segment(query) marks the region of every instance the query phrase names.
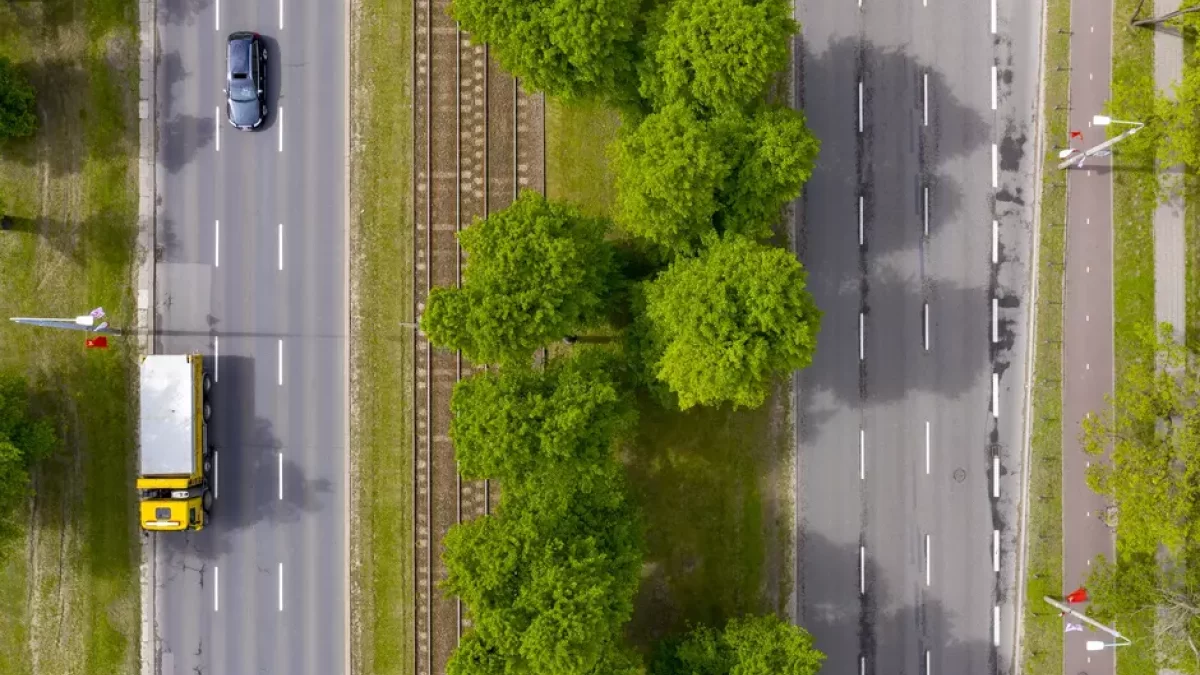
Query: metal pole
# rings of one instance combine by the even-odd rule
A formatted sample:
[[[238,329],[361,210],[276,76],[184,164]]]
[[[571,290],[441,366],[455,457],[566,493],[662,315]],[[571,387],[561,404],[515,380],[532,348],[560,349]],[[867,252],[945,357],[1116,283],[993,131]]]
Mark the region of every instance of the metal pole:
[[[1128,641],[1130,639],[1118,632],[1114,629],[1110,628],[1087,616],[1073,609],[1068,605],[1058,601],[1048,596],[1044,596],[1045,601],[1055,607],[1072,616],[1074,616],[1087,623],[1117,638]]]
[[[1076,152],[1067,156],[1058,166],[1059,169],[1067,169],[1072,165],[1078,163],[1080,159],[1098,155],[1105,151],[1119,142],[1133,135],[1143,128],[1142,125],[1131,129],[1115,137],[1093,147],[1081,153]]]

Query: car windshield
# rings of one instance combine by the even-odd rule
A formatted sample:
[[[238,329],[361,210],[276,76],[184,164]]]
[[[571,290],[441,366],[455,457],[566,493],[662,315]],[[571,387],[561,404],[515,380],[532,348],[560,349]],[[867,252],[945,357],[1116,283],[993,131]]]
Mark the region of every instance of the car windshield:
[[[244,73],[233,73],[229,88],[230,98],[235,101],[241,102],[254,101],[257,97],[257,90],[255,85],[249,76]]]

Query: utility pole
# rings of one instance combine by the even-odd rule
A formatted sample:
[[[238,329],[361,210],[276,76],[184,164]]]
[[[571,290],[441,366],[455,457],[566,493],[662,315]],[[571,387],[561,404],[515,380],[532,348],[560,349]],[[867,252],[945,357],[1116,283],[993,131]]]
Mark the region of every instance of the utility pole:
[[[1130,640],[1115,630],[1073,609],[1068,605],[1048,596],[1044,596],[1044,600],[1067,615],[1074,616],[1100,630],[1107,633],[1124,642],[1118,643],[1105,643],[1101,641],[1087,641],[1087,651],[1097,651],[1109,647],[1127,646],[1131,644]]]
[[[1115,137],[1105,141],[1084,151],[1073,148],[1068,148],[1059,152],[1059,158],[1063,160],[1058,166],[1059,169],[1066,169],[1073,165],[1080,168],[1089,157],[1102,156],[1111,154],[1110,148],[1125,139],[1133,135],[1143,128],[1145,124],[1138,122],[1132,122],[1112,119],[1106,116],[1097,115],[1092,118],[1095,126],[1107,126],[1111,124],[1130,125],[1130,129]]]
[[[1143,27],[1156,25],[1178,17],[1185,14],[1200,11],[1200,6],[1193,6],[1173,11],[1158,17],[1152,17],[1144,19],[1137,18],[1146,0],[1142,0],[1133,14],[1130,19],[1130,25]]]

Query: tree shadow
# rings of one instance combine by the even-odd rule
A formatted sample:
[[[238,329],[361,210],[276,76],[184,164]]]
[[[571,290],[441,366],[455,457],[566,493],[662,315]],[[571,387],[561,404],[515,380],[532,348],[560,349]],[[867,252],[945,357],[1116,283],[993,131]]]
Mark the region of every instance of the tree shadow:
[[[165,533],[159,536],[165,565],[177,571],[194,565],[197,561],[210,561],[233,550],[232,534],[266,520],[274,524],[296,523],[305,512],[315,512],[327,507],[334,486],[326,479],[309,480],[297,464],[285,457],[282,463],[283,499],[279,496],[281,443],[275,434],[270,421],[257,416],[253,406],[255,399],[255,358],[223,354],[221,358],[219,380],[213,384],[213,417],[210,427],[210,444],[218,454],[217,465],[214,475],[216,495],[209,525],[199,532]]]
[[[213,0],[159,0],[157,4],[158,21],[169,25],[194,24],[197,15],[205,10],[213,4]]]
[[[185,69],[181,52],[175,51],[161,56],[158,69],[159,113],[159,143],[158,156],[159,162],[169,173],[176,173],[189,163],[198,151],[213,142],[216,131],[215,125],[222,121],[218,119],[181,113],[176,111],[175,85],[185,82],[192,75]]]
[[[35,236],[62,256],[79,265],[90,260],[120,267],[128,266],[134,258],[137,232],[136,220],[125,214],[109,210],[92,215],[81,222],[66,222],[48,218],[8,217],[11,228],[6,236]]]
[[[35,90],[38,127],[34,134],[25,138],[6,139],[0,146],[4,157],[28,166],[46,165],[54,176],[74,175],[82,170],[83,163],[93,146],[85,141],[86,116],[95,112],[88,110],[89,77],[81,64],[75,61],[59,60],[29,61],[18,64],[18,71],[29,80]]]

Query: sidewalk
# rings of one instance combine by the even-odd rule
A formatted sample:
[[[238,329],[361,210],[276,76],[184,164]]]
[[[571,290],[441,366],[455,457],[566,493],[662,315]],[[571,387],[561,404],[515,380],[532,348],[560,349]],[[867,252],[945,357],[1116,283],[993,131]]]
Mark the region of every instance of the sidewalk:
[[[1153,217],[1155,277],[1155,318],[1157,324],[1168,323],[1174,328],[1176,339],[1182,342],[1185,328],[1185,268],[1184,207],[1182,194],[1172,193],[1171,199],[1157,206]],[[1156,87],[1173,98],[1172,85],[1182,80],[1183,42],[1181,37],[1164,31],[1156,31],[1154,37],[1154,74]],[[1155,0],[1154,15],[1160,16],[1179,9],[1181,0]],[[1181,173],[1182,167],[1169,167],[1164,176]]]
[[[1106,407],[1105,397],[1113,390],[1114,374],[1112,175],[1104,167],[1112,159],[1094,158],[1085,168],[1067,170],[1067,241],[1066,245],[1062,391],[1063,401],[1062,436],[1063,593],[1086,583],[1094,557],[1102,553],[1111,559],[1114,549],[1113,534],[1100,518],[1106,502],[1089,488],[1084,477],[1090,457],[1083,452],[1080,441],[1081,419]],[[1105,139],[1105,129],[1091,125],[1093,115],[1101,114],[1111,95],[1113,7],[1112,0],[1072,0],[1070,66],[1071,70],[1069,128],[1083,132],[1083,146],[1090,146]],[[1075,630],[1064,635],[1063,664],[1064,674],[1112,675],[1115,671],[1114,651],[1087,652],[1085,642],[1096,634]]]

